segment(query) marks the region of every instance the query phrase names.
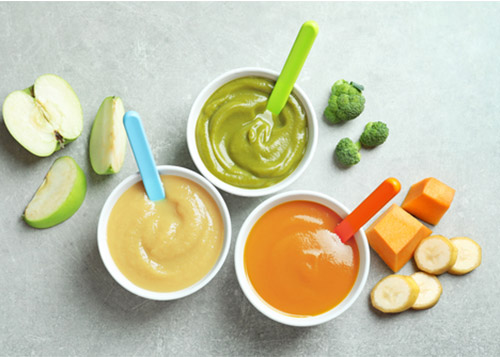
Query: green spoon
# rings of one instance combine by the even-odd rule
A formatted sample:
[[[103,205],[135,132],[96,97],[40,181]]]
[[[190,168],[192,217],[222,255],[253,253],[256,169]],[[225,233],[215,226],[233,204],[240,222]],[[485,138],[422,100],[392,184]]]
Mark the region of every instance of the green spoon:
[[[274,115],[278,115],[284,107],[287,101],[311,48],[318,33],[318,24],[314,21],[307,21],[302,26],[299,32],[291,50],[269,99],[266,109],[273,113]]]
[[[316,22],[311,20],[304,23],[301,28],[275,85],[267,104],[266,110],[263,114],[259,114],[257,117],[268,123],[270,127],[266,132],[266,137],[270,137],[270,132],[273,126],[273,114],[277,116],[285,106],[291,92],[317,35],[319,30]]]

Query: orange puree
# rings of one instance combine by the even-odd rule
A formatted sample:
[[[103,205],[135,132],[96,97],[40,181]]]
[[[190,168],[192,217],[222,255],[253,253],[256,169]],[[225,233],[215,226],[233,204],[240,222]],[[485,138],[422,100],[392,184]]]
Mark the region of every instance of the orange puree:
[[[167,195],[165,200],[153,202],[148,199],[142,182],[138,182],[123,193],[114,206],[110,215],[107,228],[108,244],[111,255],[119,270],[134,284],[148,290],[162,292],[177,291],[192,285],[204,277],[216,263],[222,248],[224,237],[224,228],[221,214],[214,200],[205,189],[188,179],[176,176],[160,175]]]
[[[292,201],[276,206],[264,214],[256,223],[249,234],[244,251],[244,261],[247,274],[256,291],[268,304],[284,313],[297,316],[311,316],[323,313],[338,305],[350,292],[357,277],[359,266],[358,248],[353,238],[344,244],[332,231],[341,219],[334,211],[320,204],[308,201]]]

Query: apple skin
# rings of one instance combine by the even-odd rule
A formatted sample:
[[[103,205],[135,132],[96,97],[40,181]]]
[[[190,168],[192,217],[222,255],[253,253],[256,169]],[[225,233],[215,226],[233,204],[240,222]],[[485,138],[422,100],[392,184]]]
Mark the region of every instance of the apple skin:
[[[66,155],[55,160],[69,159],[74,163],[76,170],[76,177],[72,188],[64,203],[53,213],[47,217],[36,221],[27,219],[23,214],[23,218],[27,224],[35,228],[49,228],[63,222],[72,216],[79,209],[83,202],[86,195],[87,187],[87,183],[85,175],[83,171],[73,158]]]
[[[3,116],[5,125],[7,129],[13,138],[22,146],[28,151],[34,155],[41,157],[47,157],[51,155],[62,148],[67,144],[77,139],[81,134],[83,130],[83,110],[79,101],[78,97],[69,83],[61,77],[54,74],[49,74],[40,75],[35,81],[35,84],[29,87],[22,90],[17,90],[12,92],[8,95],[4,101],[2,109]],[[80,130],[78,135],[72,138],[68,138],[62,137],[58,139],[53,151],[49,153],[40,154],[32,150],[23,142],[24,140],[19,140],[13,133],[9,125],[9,120],[6,120],[6,106],[9,101],[9,97],[13,94],[17,92],[22,92],[29,95],[31,97],[35,98],[35,87],[37,80],[43,77],[54,77],[64,82],[66,86],[73,94],[77,98],[80,111],[80,116],[82,120],[81,130]]]
[[[125,112],[122,99],[117,96],[111,96],[104,99],[97,113],[93,123],[89,140],[89,156],[91,165],[95,173],[99,175],[109,175],[117,173],[120,171],[123,165],[125,157],[127,138],[125,130],[123,126],[123,116]],[[104,168],[102,166],[99,162],[99,160],[105,160],[101,157],[99,157],[99,151],[104,147],[109,147],[118,152],[121,159],[117,166],[113,167],[113,162],[107,162]],[[100,130],[105,130],[104,124],[109,121],[112,122],[114,118],[106,117],[104,116],[111,113],[112,117],[116,113],[119,117],[119,121],[120,129],[106,136],[108,141],[102,142],[99,139]],[[115,139],[121,136],[121,145],[116,142],[110,145],[109,140],[117,140]]]

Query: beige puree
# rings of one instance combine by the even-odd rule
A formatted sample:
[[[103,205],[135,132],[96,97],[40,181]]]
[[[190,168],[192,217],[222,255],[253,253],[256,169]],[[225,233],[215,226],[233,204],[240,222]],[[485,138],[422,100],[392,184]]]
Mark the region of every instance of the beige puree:
[[[107,227],[109,250],[114,261],[121,272],[134,284],[148,290],[160,292],[177,291],[192,285],[204,277],[216,263],[222,248],[224,236],[224,229],[221,214],[214,200],[205,189],[188,179],[179,176],[161,175],[166,195],[166,200],[153,202],[148,199],[141,181],[128,189],[118,200],[112,210]]]

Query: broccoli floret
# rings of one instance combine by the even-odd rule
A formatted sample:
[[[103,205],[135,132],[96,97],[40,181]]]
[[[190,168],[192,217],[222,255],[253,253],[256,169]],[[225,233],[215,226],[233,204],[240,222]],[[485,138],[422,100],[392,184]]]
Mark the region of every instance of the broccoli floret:
[[[349,138],[344,138],[339,141],[336,147],[334,153],[335,158],[344,166],[351,166],[356,164],[361,160],[361,155],[359,152],[361,146],[359,142],[355,143]]]
[[[334,124],[354,119],[360,115],[364,109],[365,99],[361,92],[365,89],[363,86],[353,82],[348,83],[346,80],[338,80],[333,84],[330,97],[328,101],[328,105],[324,112],[324,116],[332,123]]]
[[[389,134],[389,130],[386,124],[382,122],[379,121],[375,122],[370,122],[366,125],[364,130],[360,138],[360,143],[365,147],[374,147],[379,145],[385,142]]]

